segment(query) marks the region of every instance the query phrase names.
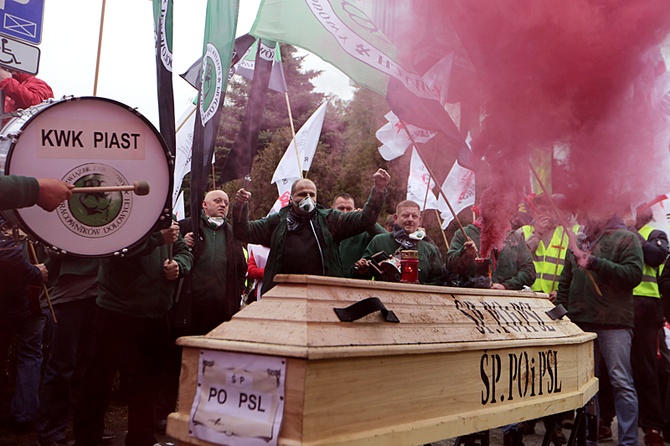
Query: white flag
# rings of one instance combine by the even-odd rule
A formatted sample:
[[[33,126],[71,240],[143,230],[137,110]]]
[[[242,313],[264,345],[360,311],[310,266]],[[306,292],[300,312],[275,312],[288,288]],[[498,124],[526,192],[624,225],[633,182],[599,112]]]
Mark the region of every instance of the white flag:
[[[453,209],[456,214],[465,208],[474,204],[475,198],[475,176],[474,171],[461,167],[456,161],[453,166],[442,185],[442,189]],[[442,219],[442,227],[444,230],[453,219],[453,215],[449,210],[443,196],[440,194],[438,201]]]
[[[194,129],[196,104],[192,103],[179,119],[180,126],[176,134],[176,145],[175,166],[173,178],[173,184],[172,199],[173,209],[177,206],[183,180],[184,176],[191,171],[192,148]],[[212,158],[212,163],[215,163],[215,154]]]
[[[274,173],[271,183],[276,183],[278,190],[278,198],[270,211],[268,215],[278,211],[283,207],[287,205],[289,201],[291,187],[294,182],[302,178],[302,171],[309,171],[316,149],[321,132],[328,101],[325,101],[313,114],[305,123],[296,134],[297,145],[301,161],[299,165],[296,155],[295,141],[292,141],[278,165]]]
[[[302,178],[302,172],[309,170],[319,139],[325,116],[326,108],[328,100],[320,106],[300,129],[297,133],[294,141],[292,141],[278,165],[274,173],[271,183],[277,183],[279,188],[279,182],[290,182],[292,185],[292,180],[298,179]],[[296,142],[300,161],[298,162],[295,146]]]
[[[411,158],[410,169],[408,177],[407,194],[407,199],[414,201],[420,206],[421,210],[430,209],[438,209],[438,203],[436,195],[431,189],[435,187],[435,183],[432,179],[428,170],[415,149],[413,148]]]
[[[195,118],[196,105],[192,103],[177,122],[183,123],[176,134],[176,150],[174,176],[172,196],[172,202],[173,208],[176,206],[180,192],[182,182],[184,177],[191,169],[191,159],[192,157],[191,150],[193,139],[193,133]]]
[[[376,132],[376,137],[383,144],[378,149],[381,155],[385,160],[390,161],[403,155],[411,143],[411,141],[407,133],[403,128],[396,115],[391,111],[384,116],[389,121]],[[433,137],[436,133],[408,124],[406,124],[408,130],[416,143],[425,143]]]
[[[182,190],[178,195],[178,198],[176,202],[173,206],[173,213],[175,216],[176,221],[179,221],[185,218],[186,218],[185,210],[184,205],[184,194]]]

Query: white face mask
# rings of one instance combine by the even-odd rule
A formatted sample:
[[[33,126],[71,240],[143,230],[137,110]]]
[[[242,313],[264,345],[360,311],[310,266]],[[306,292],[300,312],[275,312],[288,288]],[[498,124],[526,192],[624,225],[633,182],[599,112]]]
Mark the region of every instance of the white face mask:
[[[308,196],[302,200],[298,205],[298,209],[304,213],[304,214],[308,214],[312,212],[316,207],[316,205],[313,199],[309,196]]]

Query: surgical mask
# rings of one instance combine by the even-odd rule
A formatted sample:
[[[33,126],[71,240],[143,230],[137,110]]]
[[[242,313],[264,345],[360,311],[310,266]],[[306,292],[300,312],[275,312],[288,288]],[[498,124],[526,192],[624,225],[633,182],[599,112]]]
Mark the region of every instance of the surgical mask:
[[[224,222],[224,218],[220,217],[207,217],[209,223],[212,224],[217,227],[221,226]]]
[[[413,232],[414,233],[409,234],[409,238],[413,240],[421,240],[424,238],[426,234],[424,229],[422,228],[418,228],[417,231]]]
[[[309,196],[308,196],[302,200],[298,205],[298,207],[304,214],[308,214],[312,212],[316,207],[316,204],[313,199]]]

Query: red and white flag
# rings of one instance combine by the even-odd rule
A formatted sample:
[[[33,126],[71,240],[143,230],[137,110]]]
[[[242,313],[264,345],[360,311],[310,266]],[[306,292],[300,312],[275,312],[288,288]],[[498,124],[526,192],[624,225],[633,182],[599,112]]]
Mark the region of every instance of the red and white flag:
[[[396,115],[392,111],[384,115],[388,122],[376,132],[376,137],[383,144],[378,149],[381,155],[385,160],[390,161],[403,155],[411,143],[410,139]],[[424,143],[430,140],[435,134],[435,132],[425,130],[406,123],[409,132],[417,143]]]
[[[417,151],[413,147],[411,157],[410,168],[407,187],[407,199],[414,201],[419,205],[421,210],[430,209],[439,209],[436,195],[432,190],[436,184],[432,179],[428,170],[422,160]]]
[[[474,205],[475,199],[475,175],[474,171],[464,168],[457,163],[454,163],[442,186],[442,190],[446,196],[454,211],[457,214],[466,207]],[[445,230],[449,223],[453,220],[453,216],[446,203],[444,197],[440,194],[438,198],[438,202],[442,220],[442,228]]]

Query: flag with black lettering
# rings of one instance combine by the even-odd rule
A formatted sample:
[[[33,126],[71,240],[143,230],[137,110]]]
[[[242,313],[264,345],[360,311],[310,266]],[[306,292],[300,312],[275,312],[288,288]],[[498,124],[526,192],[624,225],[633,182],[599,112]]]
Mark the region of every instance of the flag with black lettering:
[[[171,155],[175,156],[176,145],[174,108],[174,100],[172,76],[172,58],[173,0],[153,0],[154,28],[156,56],[157,84],[157,90],[160,132],[167,145]]]
[[[348,2],[334,2],[327,0],[296,1],[292,0],[263,0],[251,31],[254,36],[292,44],[312,52],[339,69],[359,84],[378,92],[384,96],[395,113],[401,120],[422,128],[442,133],[448,138],[460,164],[466,167],[472,167],[471,155],[464,138],[439,100],[444,94],[434,82],[434,72],[430,78],[425,78],[416,72],[412,66],[400,62],[397,49],[391,40],[383,33],[382,28],[375,18],[383,19],[390,2],[378,0],[363,0],[356,2],[355,6]]]
[[[193,231],[197,235],[201,205],[205,194],[212,156],[214,152],[216,140],[233,53],[239,6],[237,0],[208,0],[206,12],[205,27],[199,89],[192,152],[190,206],[190,215],[194,224]]]

